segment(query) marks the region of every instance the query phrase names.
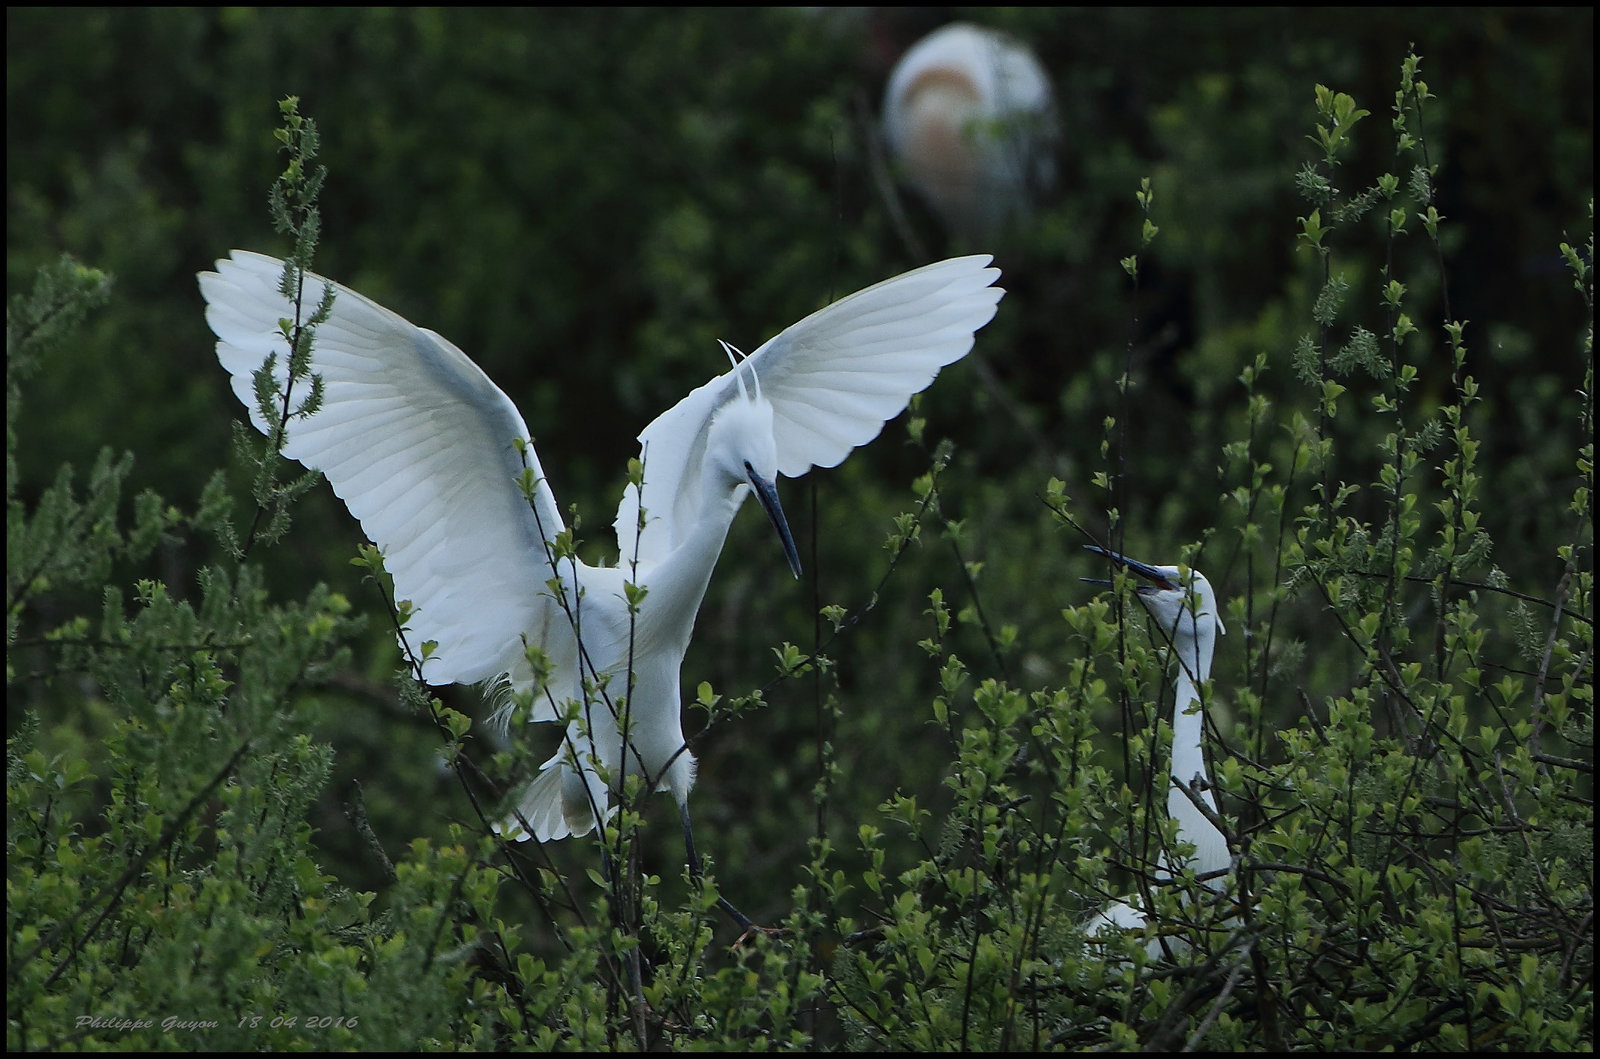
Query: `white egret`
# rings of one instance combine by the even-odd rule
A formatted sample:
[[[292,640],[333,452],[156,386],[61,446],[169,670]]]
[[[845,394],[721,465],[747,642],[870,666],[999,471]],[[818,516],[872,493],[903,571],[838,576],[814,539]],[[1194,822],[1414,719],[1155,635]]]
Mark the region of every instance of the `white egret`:
[[[700,874],[686,805],[696,768],[681,731],[679,676],[696,615],[736,511],[752,491],[774,526],[796,577],[800,563],[776,493],[775,478],[837,465],[854,448],[867,442],[947,365],[965,356],[1004,293],[987,255],[933,263],[844,297],[786,329],[663,413],[641,432],[642,487],[626,486],[614,525],[620,552],[619,566],[592,566],[554,552],[565,524],[520,414],[483,371],[452,343],[337,284],[330,317],[317,327],[310,369],[322,378],[324,401],[308,418],[290,422],[282,453],[323,474],[383,554],[398,599],[412,602],[411,643],[436,642],[421,672],[431,685],[484,683],[501,699],[506,689],[536,692],[532,722],[562,721],[576,702],[563,743],[521,797],[502,830],[514,838],[546,841],[587,834],[608,816],[626,774],[676,798],[692,872]],[[268,430],[256,405],[253,375],[274,352],[280,384],[287,378],[287,346],[279,322],[296,314],[279,289],[282,261],[235,250],[199,278],[219,358],[258,430]],[[306,274],[307,300],[314,304],[327,280]],[[527,468],[533,480],[531,504],[518,483]],[[542,673],[529,660],[527,646],[540,648]]]
[[[1232,861],[1224,835],[1179,784],[1188,786],[1213,815],[1218,813],[1203,750],[1204,704],[1197,687],[1209,679],[1217,635],[1225,633],[1215,592],[1200,571],[1173,566],[1153,566],[1092,545],[1090,549],[1148,581],[1136,587],[1136,594],[1171,644],[1175,664],[1170,777],[1167,800],[1168,815],[1177,823],[1177,840],[1194,846],[1186,862],[1201,877],[1208,888],[1218,892],[1226,885],[1224,873]],[[1143,927],[1147,919],[1141,910],[1118,902],[1095,916],[1090,925],[1091,933]],[[1171,878],[1172,860],[1163,849],[1157,879]],[[1147,951],[1159,956],[1160,939],[1153,939]]]
[[[1007,223],[1025,218],[1036,196],[1054,184],[1054,147],[1058,133],[1052,86],[1043,66],[1025,45],[1005,33],[958,21],[936,30],[908,49],[890,74],[883,103],[883,125],[889,148],[910,183],[952,231],[971,241],[994,237]]]

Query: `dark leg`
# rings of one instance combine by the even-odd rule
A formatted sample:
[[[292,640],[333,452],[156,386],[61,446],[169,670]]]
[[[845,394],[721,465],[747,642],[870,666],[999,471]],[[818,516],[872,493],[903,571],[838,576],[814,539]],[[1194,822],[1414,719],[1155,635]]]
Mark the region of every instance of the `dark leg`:
[[[703,878],[700,859],[694,843],[689,813],[686,803],[680,802],[679,808],[687,854],[688,866],[693,879],[699,881]],[[747,933],[758,928],[734,906],[720,895],[717,900],[718,905]]]

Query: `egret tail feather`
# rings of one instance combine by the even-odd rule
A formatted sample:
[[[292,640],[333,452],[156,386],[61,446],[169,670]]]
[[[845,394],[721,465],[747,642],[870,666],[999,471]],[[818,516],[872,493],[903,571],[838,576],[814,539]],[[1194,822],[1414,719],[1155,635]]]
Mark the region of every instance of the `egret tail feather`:
[[[578,811],[574,811],[567,794],[569,770],[557,764],[546,768],[526,787],[518,799],[515,812],[495,826],[496,833],[522,841],[532,838],[542,842],[554,841],[571,836],[581,837],[594,829],[594,816],[580,796]]]

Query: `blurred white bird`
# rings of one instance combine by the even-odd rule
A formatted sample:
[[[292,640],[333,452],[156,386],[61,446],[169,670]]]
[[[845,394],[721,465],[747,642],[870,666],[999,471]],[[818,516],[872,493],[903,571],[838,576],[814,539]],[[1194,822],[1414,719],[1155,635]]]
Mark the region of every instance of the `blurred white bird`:
[[[642,489],[627,485],[615,521],[620,565],[598,568],[556,553],[564,522],[519,412],[478,366],[449,341],[338,285],[328,320],[317,327],[311,365],[325,389],[320,409],[289,426],[282,453],[323,474],[382,553],[398,599],[412,601],[411,643],[436,642],[421,671],[430,684],[483,683],[502,700],[506,689],[535,692],[533,722],[568,721],[563,744],[523,794],[502,829],[513,838],[547,841],[587,833],[608,816],[626,773],[674,796],[680,809],[690,867],[698,875],[687,803],[696,765],[681,733],[679,675],[696,615],[735,513],[753,491],[777,531],[796,577],[800,563],[776,494],[775,479],[838,464],[854,448],[867,442],[947,365],[965,356],[1004,293],[986,255],[937,262],[847,296],[794,324],[666,411],[641,432]],[[280,293],[283,261],[235,250],[198,278],[219,358],[258,429],[269,430],[257,407],[252,376],[273,353],[280,387],[287,378],[287,345],[279,321],[296,319],[295,307]],[[314,304],[326,281],[307,273],[307,299]],[[586,413],[597,425],[613,417],[604,405]],[[532,503],[519,483],[527,469]]]
[[[907,51],[890,74],[883,106],[883,124],[888,145],[908,183],[921,194],[949,229],[971,241],[992,239],[1008,224],[1027,218],[1036,197],[1052,188],[1055,176],[1054,150],[1059,133],[1051,83],[1042,65],[1027,47],[1005,33],[958,21],[929,34]]]
[[[1152,566],[1101,548],[1088,548],[1147,580],[1136,587],[1136,594],[1169,641],[1176,657],[1170,778],[1167,800],[1168,815],[1177,823],[1177,841],[1193,845],[1193,853],[1182,860],[1199,876],[1225,872],[1232,863],[1225,837],[1178,783],[1189,786],[1214,816],[1218,812],[1203,752],[1204,705],[1197,688],[1209,678],[1217,635],[1225,633],[1215,592],[1202,573],[1173,566]],[[1090,933],[1143,927],[1147,919],[1141,910],[1119,902],[1097,914],[1089,926]],[[1157,880],[1170,878],[1175,859],[1163,848]],[[1225,888],[1225,875],[1204,879],[1204,885],[1216,892]],[[1153,956],[1161,954],[1161,940],[1155,937],[1146,948]]]

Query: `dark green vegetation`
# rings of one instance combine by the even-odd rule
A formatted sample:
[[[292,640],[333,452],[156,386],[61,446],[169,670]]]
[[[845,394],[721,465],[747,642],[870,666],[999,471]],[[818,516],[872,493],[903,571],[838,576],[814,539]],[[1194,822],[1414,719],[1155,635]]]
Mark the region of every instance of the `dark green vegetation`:
[[[1592,11],[984,12],[1033,44],[1056,79],[1064,129],[1060,187],[1036,223],[989,248],[951,247],[915,201],[893,222],[868,121],[894,52],[930,25],[791,11],[9,11],[8,52],[7,1045],[12,1048],[667,1047],[1569,1049],[1593,1047]],[[576,505],[599,557],[638,429],[722,365],[717,337],[748,349],[826,300],[950,251],[993,250],[1010,293],[971,358],[945,372],[914,411],[840,466],[782,486],[808,574],[796,585],[758,515],[740,516],[713,582],[683,675],[702,773],[692,805],[718,884],[748,915],[789,933],[735,941],[708,894],[689,892],[671,801],[647,796],[615,821],[631,852],[609,905],[594,841],[502,850],[477,811],[554,744],[538,727],[502,758],[457,716],[484,713],[471,689],[440,689],[436,705],[404,678],[381,592],[353,565],[360,531],[323,484],[294,501],[286,535],[257,520],[250,460],[228,446],[241,412],[214,360],[192,275],[233,246],[284,254],[264,194],[288,161],[271,135],[287,94],[322,128],[322,239],[315,267],[455,341],[519,403],[561,502]],[[1088,943],[1079,926],[1108,900],[1138,891],[1161,843],[1170,683],[1140,609],[1091,586],[1090,540],[1205,570],[1228,607],[1210,693],[1214,777],[1238,864],[1229,908],[1155,892],[1162,932],[1188,949],[1150,961],[1140,937]],[[632,1006],[621,952],[643,950],[645,1007]]]

